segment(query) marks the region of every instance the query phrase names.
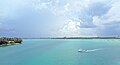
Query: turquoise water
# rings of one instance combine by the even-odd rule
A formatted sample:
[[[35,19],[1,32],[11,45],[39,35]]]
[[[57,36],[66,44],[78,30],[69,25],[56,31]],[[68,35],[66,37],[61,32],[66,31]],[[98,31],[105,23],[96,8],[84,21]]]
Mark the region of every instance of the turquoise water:
[[[95,39],[91,40],[87,39],[88,40],[71,39],[66,40],[64,39],[24,39],[24,40],[23,44],[21,44],[10,46],[4,47],[0,47],[0,65],[120,65],[120,40],[118,39]],[[93,51],[86,53],[82,53],[78,52],[78,48],[79,50],[80,48],[90,50],[101,49],[99,50]]]

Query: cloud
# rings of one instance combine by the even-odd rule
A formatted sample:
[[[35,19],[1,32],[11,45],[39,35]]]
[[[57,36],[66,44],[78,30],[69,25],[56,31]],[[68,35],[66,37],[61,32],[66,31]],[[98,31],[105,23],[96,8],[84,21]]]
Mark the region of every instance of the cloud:
[[[80,27],[80,22],[75,22],[71,20],[67,20],[65,26],[62,27],[56,34],[56,36],[79,36],[80,34],[79,29],[80,31],[79,25]]]
[[[58,4],[56,8],[62,7],[63,8],[59,10],[60,9],[55,9],[55,11],[53,10],[54,12],[57,11],[55,14],[56,14],[59,16],[63,16],[67,19],[69,19],[75,22],[79,22],[81,24],[77,27],[79,27],[79,29],[77,29],[77,33],[73,32],[75,33],[72,32],[73,35],[74,33],[75,34],[79,36],[86,35],[96,35],[94,36],[98,35],[94,32],[95,28],[99,26],[100,24],[101,26],[101,17],[103,16],[108,12],[111,7],[111,6],[103,2],[107,2],[105,1],[99,1],[101,0],[95,1],[95,0],[91,2],[88,0],[83,0],[85,1],[81,0],[82,1],[74,0],[76,1],[64,2],[66,3],[62,6],[61,5],[59,6]],[[62,27],[62,31],[65,31],[64,33],[67,31],[68,35],[70,33],[71,33],[71,31],[68,31],[68,29],[65,28],[64,30],[63,29]],[[67,24],[67,27],[67,28],[71,28],[71,29],[73,28],[69,27],[69,23],[64,25],[66,26],[64,27],[66,27]],[[83,33],[86,32],[88,33]],[[67,34],[63,34],[65,35]],[[57,13],[58,11],[58,14]],[[76,28],[75,29],[76,31]],[[77,34],[78,33],[80,34]],[[71,34],[70,35],[72,36]]]
[[[96,29],[97,32],[95,33],[99,36],[106,36],[104,35],[109,36],[116,36],[120,35],[119,32],[120,34],[119,29],[120,31],[120,18],[119,20],[120,16],[119,10],[120,11],[119,7],[120,1],[112,1],[111,6],[111,7],[106,14],[105,14],[101,16],[94,16],[93,19],[93,23],[98,26]]]
[[[2,23],[0,23],[0,30],[2,27]]]
[[[95,20],[99,20],[100,21],[101,19],[101,24],[106,24],[109,23],[107,24],[112,23],[114,22],[115,23],[119,21],[120,21],[119,16],[120,18],[119,14],[120,14],[118,11],[120,11],[118,3],[119,5],[120,1],[115,1],[111,4],[111,8],[107,11],[107,13],[102,16],[97,16],[93,17],[94,19],[94,23],[98,23],[97,21],[95,22]]]
[[[94,30],[96,30],[95,33],[99,36],[119,36],[120,34],[119,29],[120,31],[120,26],[119,28],[120,24],[111,24],[109,25],[105,25],[99,26],[99,27]]]
[[[14,36],[35,37],[48,36],[88,36],[94,36],[111,35],[120,35],[119,32],[120,28],[119,23],[120,25],[120,15],[119,11],[120,11],[119,7],[120,1],[116,0],[76,0],[16,0],[11,0],[13,1],[6,0],[2,1],[2,0],[0,2],[0,26],[1,24],[0,29],[5,31],[3,32],[0,31],[1,34],[0,35],[6,35],[6,36],[12,33],[14,33],[13,37]],[[7,31],[13,31],[10,33],[4,33]],[[11,29],[6,29],[9,28]],[[110,30],[112,29],[113,31]]]
[[[64,28],[62,28],[62,31],[65,31],[61,33],[66,33],[70,35],[73,36],[72,34],[80,36],[84,35],[87,36],[87,35],[91,35],[92,36],[94,35],[96,36],[96,33],[94,32],[95,29],[94,28],[96,28],[97,25],[96,24],[98,24],[99,25],[98,22],[96,24],[94,24],[95,22],[98,21],[99,18],[98,17],[101,17],[103,15],[106,14],[110,8],[110,6],[107,5],[104,2],[101,2],[101,1],[93,1],[93,2],[90,2],[89,0],[85,0],[85,1],[78,1],[77,0],[73,2],[70,2],[68,3],[68,2],[64,6],[63,8],[64,8],[64,11],[62,11],[61,15],[65,16],[67,18],[77,23],[80,23],[80,25],[78,26],[78,29],[77,28],[72,28],[69,26],[69,23],[68,24],[65,24]],[[68,30],[70,28],[70,29],[73,29],[73,32],[71,32],[71,30]],[[77,33],[76,32],[74,32],[74,29],[77,31]],[[69,34],[69,33],[72,33],[72,34]],[[97,8],[99,8],[98,10]],[[66,26],[68,27],[66,28]],[[59,11],[56,11],[59,12]],[[66,34],[63,34],[66,35]],[[63,29],[65,29],[63,30]],[[102,10],[102,11],[101,10]],[[61,30],[61,29],[60,29]]]
[[[115,22],[116,20],[116,22],[120,21],[119,17],[120,19],[120,12],[118,11],[120,11],[119,7],[120,7],[119,3],[120,5],[120,1],[118,1],[114,3],[113,2],[112,7],[109,11],[104,17],[105,19],[105,17],[108,18],[106,22],[107,23]]]

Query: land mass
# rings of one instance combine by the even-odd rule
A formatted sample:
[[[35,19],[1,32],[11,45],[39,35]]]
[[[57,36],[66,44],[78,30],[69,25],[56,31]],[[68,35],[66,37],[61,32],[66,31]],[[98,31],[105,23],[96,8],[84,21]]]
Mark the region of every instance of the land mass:
[[[20,43],[22,43],[22,39],[20,38],[9,38],[4,37],[0,38],[0,46],[3,46],[14,45],[18,43],[22,44]]]
[[[120,39],[120,37],[62,37],[60,38],[50,38],[53,39]]]
[[[26,39],[120,39],[119,35],[117,38],[117,36],[111,37],[113,36],[109,37],[47,37],[35,38],[23,38]]]

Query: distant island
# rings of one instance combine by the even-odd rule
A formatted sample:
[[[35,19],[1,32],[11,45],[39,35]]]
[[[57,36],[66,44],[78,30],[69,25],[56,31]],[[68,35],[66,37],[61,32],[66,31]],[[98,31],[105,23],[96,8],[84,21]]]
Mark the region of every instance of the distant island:
[[[50,38],[53,39],[120,39],[119,35],[118,37],[62,37]]]
[[[120,39],[119,35],[118,37],[116,36],[111,37],[113,36],[109,37],[47,37],[35,38],[23,38],[26,39]]]
[[[106,37],[103,36],[101,37],[46,37],[34,38],[22,38],[25,39],[120,39],[120,36],[108,36],[110,37],[104,36]]]
[[[21,44],[22,43],[22,39],[20,38],[9,38],[3,37],[1,38],[0,39],[0,46],[5,46],[14,45],[18,43]]]

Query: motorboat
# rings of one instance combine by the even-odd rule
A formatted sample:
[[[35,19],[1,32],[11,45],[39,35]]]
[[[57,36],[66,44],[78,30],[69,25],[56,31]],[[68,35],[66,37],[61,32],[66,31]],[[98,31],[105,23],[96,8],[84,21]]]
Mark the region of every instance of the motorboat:
[[[88,50],[79,49],[78,52],[86,52]]]

